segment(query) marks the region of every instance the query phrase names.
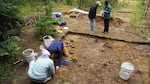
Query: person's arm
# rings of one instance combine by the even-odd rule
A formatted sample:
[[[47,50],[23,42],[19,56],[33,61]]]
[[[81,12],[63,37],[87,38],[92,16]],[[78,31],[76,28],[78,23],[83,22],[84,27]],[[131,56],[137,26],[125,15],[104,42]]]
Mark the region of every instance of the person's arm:
[[[49,69],[51,73],[50,75],[53,77],[55,73],[55,68],[54,63],[52,59],[50,59]]]
[[[52,60],[51,66],[51,70],[54,75],[55,71],[54,62]]]
[[[104,13],[105,13],[109,14],[111,11],[111,7],[108,7],[104,9]]]

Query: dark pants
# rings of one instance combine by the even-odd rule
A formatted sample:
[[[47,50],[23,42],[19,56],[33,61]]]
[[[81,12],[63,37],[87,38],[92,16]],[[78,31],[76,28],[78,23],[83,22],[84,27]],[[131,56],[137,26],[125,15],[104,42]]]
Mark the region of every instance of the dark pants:
[[[53,77],[52,73],[50,72],[48,72],[48,77],[40,80],[37,80],[29,77],[32,83],[33,84],[45,84],[44,81],[49,77]]]
[[[104,32],[109,32],[109,19],[104,19]]]
[[[94,19],[90,19],[90,31],[93,32],[94,30]]]
[[[43,81],[46,79],[40,80],[38,80],[30,78],[30,79],[32,83],[33,84],[45,84]]]

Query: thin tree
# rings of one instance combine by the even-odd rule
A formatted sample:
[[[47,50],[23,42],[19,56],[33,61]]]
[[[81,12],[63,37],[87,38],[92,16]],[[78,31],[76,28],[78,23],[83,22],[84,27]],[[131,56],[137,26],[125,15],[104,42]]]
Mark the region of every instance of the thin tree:
[[[145,11],[146,13],[145,14],[145,18],[146,18],[148,11],[148,10],[150,6],[150,0],[149,0],[148,5]]]

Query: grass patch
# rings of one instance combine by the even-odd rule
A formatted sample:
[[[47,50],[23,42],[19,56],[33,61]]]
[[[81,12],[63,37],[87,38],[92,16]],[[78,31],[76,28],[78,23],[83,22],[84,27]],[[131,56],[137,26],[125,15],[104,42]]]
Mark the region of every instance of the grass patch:
[[[25,16],[24,17],[32,15],[34,15],[34,12],[32,11],[35,11],[33,7],[31,5],[27,4],[25,6],[21,6],[20,9],[21,13]]]
[[[31,4],[27,4],[24,6],[20,6],[20,10],[23,15],[25,18],[29,16],[33,16],[34,15],[35,16],[41,13],[45,12],[44,6],[39,4],[38,6],[32,6]]]
[[[78,8],[77,7],[68,5],[58,4],[56,5],[54,5],[53,12],[63,12],[68,11],[74,8]]]
[[[132,5],[134,6],[130,8],[132,8],[132,13],[130,19],[131,25],[137,28],[140,27],[140,26],[142,22],[142,18],[143,6],[142,2],[144,1],[140,0],[137,0],[139,1],[134,1],[136,2]]]
[[[8,78],[9,74],[11,74],[11,73],[13,70],[13,65],[12,65],[15,58],[9,57],[1,57],[0,60],[1,61],[0,64],[0,80],[3,80]]]

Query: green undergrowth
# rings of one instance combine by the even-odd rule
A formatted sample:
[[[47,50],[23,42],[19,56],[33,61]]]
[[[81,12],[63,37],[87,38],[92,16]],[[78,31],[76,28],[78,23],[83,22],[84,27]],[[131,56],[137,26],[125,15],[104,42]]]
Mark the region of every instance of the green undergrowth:
[[[142,22],[142,18],[143,8],[143,0],[137,0],[134,4],[132,8],[132,13],[130,19],[131,25],[137,28],[141,26]]]

